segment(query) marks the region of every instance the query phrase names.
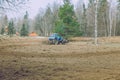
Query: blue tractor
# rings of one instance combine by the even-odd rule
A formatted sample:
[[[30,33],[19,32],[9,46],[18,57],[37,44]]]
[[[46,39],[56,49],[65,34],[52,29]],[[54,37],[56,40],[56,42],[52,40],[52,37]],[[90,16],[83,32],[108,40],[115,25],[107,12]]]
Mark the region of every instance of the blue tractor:
[[[53,34],[49,36],[49,43],[52,44],[56,45],[60,44],[64,44],[68,42],[68,41],[61,36],[57,33],[53,33]]]

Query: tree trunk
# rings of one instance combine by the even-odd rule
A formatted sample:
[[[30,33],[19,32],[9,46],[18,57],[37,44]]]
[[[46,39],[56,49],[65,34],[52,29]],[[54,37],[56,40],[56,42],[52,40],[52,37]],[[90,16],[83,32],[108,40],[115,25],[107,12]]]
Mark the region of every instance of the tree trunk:
[[[112,15],[111,6],[111,2],[110,0],[109,9],[109,27],[110,25],[109,32],[109,37],[111,37],[112,33]]]
[[[95,35],[95,45],[99,44],[98,43],[97,37],[98,35],[97,36],[98,31],[97,33],[97,27],[98,27],[97,25],[98,21],[97,23],[97,18],[98,8],[97,10],[98,6],[98,0],[96,0],[95,7],[95,31],[94,29]]]

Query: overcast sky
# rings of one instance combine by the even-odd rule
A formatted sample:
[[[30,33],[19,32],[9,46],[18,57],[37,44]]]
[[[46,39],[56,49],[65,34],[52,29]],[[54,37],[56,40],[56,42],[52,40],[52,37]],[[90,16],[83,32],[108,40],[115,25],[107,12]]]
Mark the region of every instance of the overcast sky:
[[[28,7],[24,9],[19,11],[20,12],[15,13],[17,12],[9,12],[5,13],[8,15],[9,18],[19,17],[17,16],[23,17],[24,16],[26,11],[30,12],[29,13],[29,17],[32,18],[34,18],[38,12],[40,8],[41,8],[45,9],[49,3],[51,6],[54,2],[54,1],[60,4],[61,4],[63,0],[29,0],[29,2],[27,6]],[[70,0],[73,2],[71,3],[75,5],[78,1],[84,1],[86,4],[88,0]]]
[[[47,7],[48,4],[52,5],[54,1],[59,2],[57,3],[62,3],[63,0],[30,0],[30,5],[29,3],[30,8],[29,9],[30,13],[30,17],[31,17],[35,16],[38,12],[40,8],[44,8],[43,9]],[[77,0],[72,0],[72,3],[75,4],[79,1]],[[87,2],[87,0],[82,0],[85,2]]]
[[[21,15],[22,17],[25,13],[25,11],[28,11],[29,13],[29,17],[31,18],[35,17],[35,16],[38,12],[40,8],[46,9],[44,8],[46,8],[48,4],[52,5],[54,1],[58,2],[59,4],[62,3],[63,0],[28,0],[30,1],[28,5],[29,8],[26,10],[21,11],[21,14],[20,12],[16,14],[18,15],[15,14],[17,13],[12,13],[13,17],[15,15],[16,16]],[[83,2],[87,4],[89,2],[87,1],[89,0],[71,0],[74,5],[79,1],[85,1]],[[113,2],[117,0],[112,0]]]

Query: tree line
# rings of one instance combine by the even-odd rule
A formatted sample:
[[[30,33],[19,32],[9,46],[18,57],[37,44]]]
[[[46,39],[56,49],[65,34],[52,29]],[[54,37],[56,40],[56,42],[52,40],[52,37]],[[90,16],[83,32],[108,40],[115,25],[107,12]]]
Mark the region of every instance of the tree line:
[[[90,37],[94,37],[95,35],[95,16],[97,13],[97,33],[98,37],[118,36],[120,35],[120,0],[116,0],[116,2],[112,0],[97,0],[97,12],[95,11],[96,9],[96,0],[88,0],[88,4],[86,4],[85,5],[84,0],[80,0],[75,4],[77,5],[73,5],[70,0],[63,0],[63,4],[60,4],[56,2],[53,3],[53,5],[48,5],[45,10],[40,8],[37,15],[32,19],[29,18],[29,13],[26,11],[25,15],[21,18],[9,20],[7,15],[5,15],[1,16],[0,25],[0,33],[3,34],[5,29],[4,28],[8,27],[13,24],[14,28],[7,28],[10,29],[15,29],[13,30],[7,30],[9,31],[13,31],[14,34],[14,31],[20,33],[21,36],[28,36],[28,34],[34,31],[35,32],[39,35],[42,36],[49,36],[50,34],[55,32],[60,34],[63,36],[68,37],[81,36]]]

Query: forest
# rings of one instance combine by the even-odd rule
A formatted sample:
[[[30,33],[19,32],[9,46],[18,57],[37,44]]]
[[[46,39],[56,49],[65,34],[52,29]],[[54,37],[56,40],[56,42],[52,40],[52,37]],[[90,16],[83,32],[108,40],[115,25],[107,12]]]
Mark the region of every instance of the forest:
[[[26,10],[30,0],[0,0],[0,80],[120,80],[120,0],[85,0],[89,2],[85,2],[84,0],[79,0],[75,4],[72,2],[76,0],[61,0],[62,4],[57,0],[55,0],[52,4],[48,4],[44,9],[40,7],[37,14],[33,17],[30,16],[31,13],[27,10]],[[16,17],[13,13],[11,18],[11,14],[7,14],[12,12],[16,14],[21,14],[20,17]],[[52,33],[56,35],[57,34],[57,39],[51,36]],[[49,43],[51,37],[51,42],[54,42],[54,44]],[[46,0],[36,0],[42,2]],[[25,12],[23,14],[22,11],[24,8]]]
[[[0,25],[0,31],[1,35],[8,35],[12,36],[12,34],[16,34],[20,36],[28,36],[29,33],[34,32],[38,34],[40,36],[48,36],[52,33],[57,32],[55,33],[59,33],[63,36],[78,36],[89,37],[93,37],[97,34],[98,37],[118,36],[120,35],[120,2],[119,0],[115,1],[111,0],[88,0],[88,4],[86,4],[85,5],[84,0],[80,0],[75,4],[77,5],[73,5],[70,0],[63,0],[63,4],[60,4],[54,1],[55,2],[51,5],[48,4],[46,8],[44,9],[40,8],[37,14],[34,18],[30,18],[29,16],[29,12],[27,10],[24,14],[24,16],[17,18],[9,18],[9,15],[4,14],[4,11],[8,11],[9,10],[13,11],[17,9],[22,6],[22,7],[26,5],[23,4],[28,4],[27,1],[25,1],[23,0],[20,6],[14,7],[16,6],[12,6],[12,4],[6,6],[4,1],[0,3],[1,5],[0,10],[1,8]],[[95,33],[95,29],[97,32],[97,33]],[[97,27],[97,28],[94,27],[98,26]],[[16,4],[18,3],[17,1]],[[94,16],[96,15],[97,17]],[[96,23],[97,20],[97,25]],[[6,1],[8,0],[4,0]],[[8,6],[8,10],[7,8]]]

